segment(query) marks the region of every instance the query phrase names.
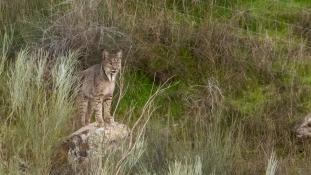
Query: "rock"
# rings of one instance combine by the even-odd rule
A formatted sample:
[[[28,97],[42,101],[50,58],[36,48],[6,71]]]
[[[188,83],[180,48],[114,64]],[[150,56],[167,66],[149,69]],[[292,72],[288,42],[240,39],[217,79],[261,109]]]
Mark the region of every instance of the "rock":
[[[83,174],[90,169],[94,169],[99,168],[95,166],[100,166],[101,161],[100,161],[103,156],[108,153],[120,149],[124,143],[128,140],[130,131],[126,125],[115,122],[110,124],[103,127],[96,127],[96,123],[92,123],[79,129],[72,134],[62,143],[55,149],[55,153],[52,159],[52,164],[51,175],[60,175]]]
[[[311,113],[309,113],[300,124],[295,127],[296,137],[300,138],[301,139],[310,138],[311,136]]]

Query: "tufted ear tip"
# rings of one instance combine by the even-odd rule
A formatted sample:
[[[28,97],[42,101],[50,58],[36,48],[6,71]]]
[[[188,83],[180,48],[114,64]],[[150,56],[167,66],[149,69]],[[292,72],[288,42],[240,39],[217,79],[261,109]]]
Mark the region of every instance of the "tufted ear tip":
[[[117,55],[118,58],[121,59],[123,54],[123,51],[121,50],[119,50],[116,55]]]
[[[102,59],[104,60],[109,57],[109,52],[107,50],[103,50],[102,55]]]

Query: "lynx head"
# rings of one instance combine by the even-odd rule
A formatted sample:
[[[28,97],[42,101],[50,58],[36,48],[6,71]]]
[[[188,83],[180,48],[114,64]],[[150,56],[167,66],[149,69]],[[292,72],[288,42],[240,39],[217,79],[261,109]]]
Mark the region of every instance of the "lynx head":
[[[121,68],[121,64],[122,52],[121,50],[116,53],[113,54],[108,52],[109,51],[104,50],[102,54],[102,63],[104,71],[107,76],[110,82],[111,81],[115,81],[116,79],[116,77]]]

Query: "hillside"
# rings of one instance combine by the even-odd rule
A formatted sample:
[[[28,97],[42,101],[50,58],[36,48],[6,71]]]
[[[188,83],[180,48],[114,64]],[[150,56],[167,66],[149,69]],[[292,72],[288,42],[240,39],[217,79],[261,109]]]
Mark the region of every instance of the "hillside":
[[[77,89],[75,85],[77,72],[99,62],[102,49],[124,51],[123,66],[113,100],[113,107],[116,120],[127,124],[134,129],[136,141],[135,148],[125,162],[120,165],[118,155],[103,159],[103,174],[112,174],[116,172],[116,163],[121,170],[121,174],[167,174],[171,175],[202,174],[265,174],[267,170],[271,174],[308,174],[311,170],[311,145],[307,142],[299,143],[293,133],[294,125],[311,111],[311,2],[307,0],[168,0],[163,1],[141,0],[94,0],[90,1],[76,0],[1,0],[0,5],[0,119],[0,174],[17,174],[21,171],[19,167],[27,167],[27,174],[47,174],[51,165],[50,158],[53,148],[72,131],[70,121],[75,112],[74,101]]]

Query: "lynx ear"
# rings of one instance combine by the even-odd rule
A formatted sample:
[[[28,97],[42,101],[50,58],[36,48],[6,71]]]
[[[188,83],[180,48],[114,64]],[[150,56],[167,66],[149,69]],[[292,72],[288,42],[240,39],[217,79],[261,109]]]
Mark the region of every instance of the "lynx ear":
[[[109,58],[109,52],[105,50],[102,52],[102,59],[105,60],[108,58]]]
[[[116,54],[119,59],[121,59],[123,54],[122,50],[121,50],[116,53],[118,54]]]

